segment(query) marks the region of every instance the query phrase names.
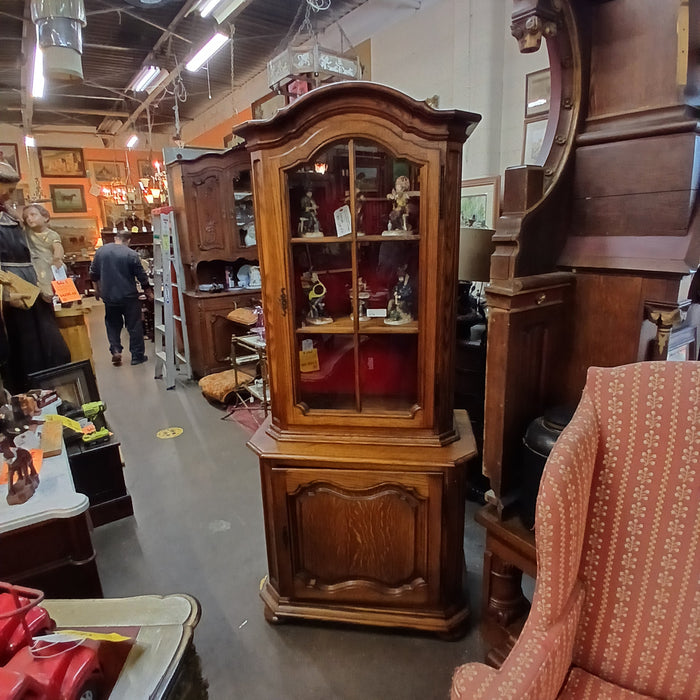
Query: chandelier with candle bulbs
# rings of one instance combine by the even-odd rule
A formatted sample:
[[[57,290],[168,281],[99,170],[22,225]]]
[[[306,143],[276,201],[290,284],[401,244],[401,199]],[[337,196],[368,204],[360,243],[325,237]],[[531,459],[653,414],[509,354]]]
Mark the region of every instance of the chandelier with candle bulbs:
[[[148,175],[139,179],[139,186],[143,197],[149,205],[155,205],[160,206],[168,203],[168,196],[167,177],[164,167],[157,159],[151,162],[151,169]]]

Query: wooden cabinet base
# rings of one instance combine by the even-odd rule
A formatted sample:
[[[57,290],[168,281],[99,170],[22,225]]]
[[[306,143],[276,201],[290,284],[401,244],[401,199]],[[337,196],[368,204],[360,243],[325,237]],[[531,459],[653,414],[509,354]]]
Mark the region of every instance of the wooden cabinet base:
[[[269,418],[248,443],[260,458],[269,572],[261,593],[269,620],[274,622],[297,618],[431,631],[446,637],[457,637],[465,631],[468,612],[464,587],[464,504],[466,489],[466,464],[475,454],[474,439],[466,412],[456,412],[460,439],[444,447],[370,445],[359,443],[336,444],[274,440],[269,431]]]
[[[399,608],[381,608],[377,606],[368,609],[350,605],[340,605],[330,602],[313,604],[281,598],[267,577],[263,584],[260,595],[265,605],[264,615],[266,620],[273,625],[300,619],[383,627],[411,629],[435,633],[446,639],[460,639],[466,632],[470,614],[465,601],[450,610],[407,610]]]

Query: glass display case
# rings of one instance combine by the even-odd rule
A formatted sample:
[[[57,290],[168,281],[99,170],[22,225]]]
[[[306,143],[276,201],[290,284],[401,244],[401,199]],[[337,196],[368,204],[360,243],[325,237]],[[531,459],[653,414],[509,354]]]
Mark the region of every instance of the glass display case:
[[[236,128],[250,152],[265,315],[271,414],[248,443],[260,455],[269,573],[261,593],[269,621],[300,617],[423,629],[451,636],[463,629],[468,613],[462,585],[465,464],[476,452],[467,413],[453,411],[454,358],[461,147],[480,117],[469,112],[438,111],[385,86],[364,82],[345,82],[315,89],[268,120],[250,121]]]
[[[310,412],[318,409],[364,413],[395,411],[407,414],[418,404],[418,369],[420,214],[420,168],[409,160],[397,158],[377,143],[367,140],[341,140],[315,153],[311,159],[286,172],[292,269],[292,307],[294,312],[296,373],[295,390],[298,404]]]

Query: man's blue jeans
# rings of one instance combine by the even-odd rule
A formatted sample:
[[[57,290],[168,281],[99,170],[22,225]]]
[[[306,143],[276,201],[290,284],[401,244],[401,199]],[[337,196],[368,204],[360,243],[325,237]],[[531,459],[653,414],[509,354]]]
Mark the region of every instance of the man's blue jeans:
[[[141,303],[138,298],[129,298],[118,304],[105,302],[105,323],[111,354],[121,354],[123,347],[121,343],[121,336],[122,328],[125,327],[129,335],[129,348],[132,359],[141,359],[145,353],[145,346],[142,320]]]

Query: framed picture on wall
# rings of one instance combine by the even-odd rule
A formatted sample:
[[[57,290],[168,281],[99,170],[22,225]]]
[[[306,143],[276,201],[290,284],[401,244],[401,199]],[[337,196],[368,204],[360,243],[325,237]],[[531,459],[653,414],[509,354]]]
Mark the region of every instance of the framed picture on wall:
[[[55,214],[70,213],[87,212],[86,202],[84,188],[82,185],[52,185],[50,187],[52,206]]]
[[[548,122],[547,117],[539,119],[531,120],[525,122],[524,129],[522,164],[540,165],[544,162],[541,154]]]
[[[65,148],[39,147],[38,152],[41,174],[44,177],[85,177],[86,175],[82,149],[78,148]]]
[[[124,182],[126,179],[126,166],[124,162],[116,161],[88,161],[88,170],[96,182],[110,182],[117,181]]]
[[[482,228],[493,229],[500,214],[499,207],[499,196],[500,176],[463,180],[461,186],[460,211],[460,228]]]
[[[525,118],[528,119],[537,116],[548,114],[550,107],[551,88],[550,71],[549,67],[545,69],[530,73],[526,75],[526,87]]]
[[[0,143],[0,161],[3,161],[9,164],[17,173],[21,175],[19,162],[18,151],[16,144],[10,143]]]
[[[151,161],[147,160],[137,160],[138,179],[148,178],[155,174],[155,169]]]

